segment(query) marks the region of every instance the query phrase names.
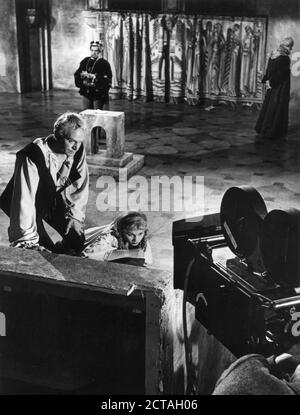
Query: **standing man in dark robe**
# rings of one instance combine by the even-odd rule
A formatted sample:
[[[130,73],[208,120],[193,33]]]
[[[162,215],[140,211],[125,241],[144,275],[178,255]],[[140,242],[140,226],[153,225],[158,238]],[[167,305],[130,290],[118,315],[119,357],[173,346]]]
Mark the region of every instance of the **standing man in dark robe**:
[[[105,104],[108,109],[109,99],[109,91],[112,81],[112,71],[109,62],[102,57],[103,51],[103,45],[96,41],[91,41],[90,46],[91,56],[83,59],[80,63],[79,67],[74,74],[75,84],[79,89],[80,94],[83,98],[83,109],[103,109]]]
[[[294,43],[293,39],[290,36],[282,40],[278,49],[272,52],[268,62],[267,70],[262,82],[266,84],[267,91],[264,102],[257,121],[255,129],[261,136],[268,138],[282,138],[287,134],[288,126],[288,119],[290,92],[290,59],[289,55],[293,47]]]

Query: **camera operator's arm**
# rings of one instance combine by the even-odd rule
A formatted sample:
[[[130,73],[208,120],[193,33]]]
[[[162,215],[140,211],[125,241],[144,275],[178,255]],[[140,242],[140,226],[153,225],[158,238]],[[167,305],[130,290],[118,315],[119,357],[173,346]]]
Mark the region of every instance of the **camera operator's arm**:
[[[294,373],[295,370],[300,363],[300,359],[295,357],[288,353],[284,353],[278,356],[272,356],[267,359],[269,364],[275,369],[283,373],[290,374]]]
[[[224,371],[217,383],[213,394],[216,395],[291,395],[300,394],[300,388],[297,390],[297,384],[283,380],[274,374],[274,362],[271,362],[261,355],[253,354],[241,357],[231,365],[228,369]]]
[[[288,380],[288,384],[296,393],[300,393],[300,344],[295,343],[286,351],[288,352],[277,356],[271,356],[268,360],[269,364],[282,375]]]

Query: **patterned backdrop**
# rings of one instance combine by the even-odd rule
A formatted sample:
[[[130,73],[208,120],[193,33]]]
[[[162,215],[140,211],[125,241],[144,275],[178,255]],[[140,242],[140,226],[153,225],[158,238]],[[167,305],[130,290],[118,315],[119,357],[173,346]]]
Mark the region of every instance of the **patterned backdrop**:
[[[201,98],[209,98],[213,100],[253,102],[259,103],[263,101],[261,81],[265,64],[266,22],[265,18],[191,16],[166,14],[153,16],[146,13],[136,13],[100,12],[100,39],[104,44],[106,57],[112,66],[113,76],[112,94],[130,99],[143,98],[147,100],[180,102],[185,99],[191,104],[197,104]]]

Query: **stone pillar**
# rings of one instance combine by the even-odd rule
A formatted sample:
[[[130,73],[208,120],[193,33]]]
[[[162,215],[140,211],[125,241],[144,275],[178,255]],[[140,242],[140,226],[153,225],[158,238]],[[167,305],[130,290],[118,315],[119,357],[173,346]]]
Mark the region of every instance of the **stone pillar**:
[[[144,163],[144,156],[131,153],[125,151],[125,116],[124,112],[108,111],[86,109],[80,113],[85,121],[86,125],[85,147],[90,171],[91,174],[102,175],[110,175],[118,179],[122,172],[122,177],[130,177],[140,169]],[[93,154],[92,132],[95,127],[100,127],[105,131],[106,137],[106,150],[101,150]]]
[[[125,126],[124,128],[125,117],[123,112],[108,111],[96,110],[92,110],[88,109],[81,112],[82,117],[84,118],[86,123],[87,129],[85,145],[87,155],[92,155],[92,140],[91,133],[94,127],[101,127],[105,130],[106,134],[106,156],[112,158],[121,159],[124,155],[125,133]]]

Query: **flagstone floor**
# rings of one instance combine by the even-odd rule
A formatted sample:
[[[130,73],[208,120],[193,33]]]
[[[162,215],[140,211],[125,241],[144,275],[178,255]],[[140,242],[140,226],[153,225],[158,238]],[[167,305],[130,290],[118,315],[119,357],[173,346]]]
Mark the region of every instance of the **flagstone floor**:
[[[248,185],[254,186],[264,197],[268,210],[276,208],[300,208],[300,180],[299,111],[290,111],[289,133],[286,140],[263,140],[256,137],[254,126],[258,113],[248,107],[229,108],[224,106],[215,107],[212,111],[206,111],[204,107],[155,103],[129,102],[125,100],[111,101],[110,110],[125,112],[126,151],[145,155],[145,165],[137,174],[146,178],[143,191],[131,181],[127,190],[128,202],[127,207],[132,208],[135,202],[147,214],[154,260],[153,266],[172,271],[173,261],[172,236],[172,222],[187,216],[195,216],[205,213],[218,212],[224,192],[231,186]],[[55,119],[60,113],[69,110],[81,112],[81,98],[75,91],[51,91],[50,93],[14,94],[0,94],[0,192],[12,175],[16,151],[35,138],[50,133]],[[152,177],[165,175],[182,183],[183,177],[192,176],[193,183],[200,183],[196,206],[184,205],[188,195],[181,192],[181,186],[176,186],[173,195],[176,212],[173,204],[157,207],[160,196],[152,193]],[[99,198],[100,191],[98,178],[92,175],[86,223],[87,227],[108,223],[124,211],[119,211],[119,202],[109,198],[113,211],[104,211]],[[9,222],[5,214],[0,211],[0,245],[8,245],[7,229]],[[204,177],[204,188],[200,185]]]

